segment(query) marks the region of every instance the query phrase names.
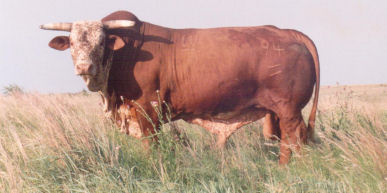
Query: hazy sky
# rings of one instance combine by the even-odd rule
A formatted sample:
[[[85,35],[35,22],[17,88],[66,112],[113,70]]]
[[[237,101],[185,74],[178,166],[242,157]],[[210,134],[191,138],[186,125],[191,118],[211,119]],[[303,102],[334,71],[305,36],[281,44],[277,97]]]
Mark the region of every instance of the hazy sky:
[[[135,14],[140,20],[172,28],[204,28],[226,26],[250,26],[270,24],[282,28],[291,28],[299,30],[306,34],[315,42],[320,56],[321,74],[321,81],[322,85],[345,84],[370,84],[387,83],[387,1],[383,0],[277,0],[195,0],[191,1],[177,0],[148,1],[144,0],[39,0],[0,0],[0,24],[1,28],[0,67],[0,89],[10,84],[16,84],[29,91],[50,92],[76,92],[85,88],[84,82],[74,74],[73,66],[69,50],[63,51],[57,51],[48,47],[48,42],[55,36],[69,34],[64,32],[46,31],[39,29],[39,25],[50,22],[70,22],[78,20],[98,20],[116,10],[128,10]]]

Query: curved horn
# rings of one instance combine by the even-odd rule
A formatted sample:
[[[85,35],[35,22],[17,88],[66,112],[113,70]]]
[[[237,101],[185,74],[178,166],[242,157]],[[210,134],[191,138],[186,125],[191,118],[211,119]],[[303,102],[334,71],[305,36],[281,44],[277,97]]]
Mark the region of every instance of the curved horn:
[[[103,22],[103,23],[107,29],[113,29],[122,28],[126,28],[134,26],[136,23],[135,21],[125,20],[110,20],[112,21],[107,21]]]
[[[49,23],[47,24],[41,25],[40,27],[41,29],[50,30],[66,31],[70,32],[72,27],[72,23]]]

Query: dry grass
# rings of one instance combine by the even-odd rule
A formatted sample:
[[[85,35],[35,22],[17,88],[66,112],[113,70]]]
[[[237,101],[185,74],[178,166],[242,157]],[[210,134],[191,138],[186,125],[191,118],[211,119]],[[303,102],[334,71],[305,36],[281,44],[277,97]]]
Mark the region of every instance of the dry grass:
[[[138,140],[122,135],[114,125],[104,118],[98,95],[74,95],[62,94],[46,95],[34,93],[18,93],[8,96],[0,96],[0,191],[5,192],[387,192],[387,170],[387,133],[387,85],[366,85],[364,86],[334,86],[322,88],[316,132],[321,143],[303,147],[303,157],[295,157],[287,167],[282,168],[277,165],[278,142],[266,141],[262,137],[260,124],[256,123],[245,127],[232,136],[225,150],[220,152],[212,148],[214,141],[213,137],[201,128],[180,121],[176,124],[185,130],[191,143],[187,148],[172,138],[166,124],[164,131],[160,133],[160,144],[148,154],[144,153]],[[308,106],[304,114],[310,114]]]

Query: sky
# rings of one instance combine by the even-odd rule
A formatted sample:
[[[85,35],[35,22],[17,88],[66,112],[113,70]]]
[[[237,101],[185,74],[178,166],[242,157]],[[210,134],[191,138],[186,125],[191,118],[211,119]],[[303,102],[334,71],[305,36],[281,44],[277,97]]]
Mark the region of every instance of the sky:
[[[16,84],[28,91],[49,93],[77,92],[87,88],[81,78],[74,74],[74,68],[69,50],[59,51],[49,48],[48,43],[52,38],[58,35],[68,35],[68,32],[47,31],[39,29],[39,25],[52,22],[69,22],[81,20],[98,20],[111,13],[118,10],[127,10],[136,15],[140,20],[171,28],[209,28],[213,27],[274,25],[280,28],[289,28],[298,30],[308,35],[315,43],[320,57],[321,79],[321,85],[327,85],[378,84],[387,83],[387,39],[387,1],[383,0],[279,0],[196,0],[192,1],[176,0],[136,0],[15,0],[0,0],[0,90],[11,84]]]

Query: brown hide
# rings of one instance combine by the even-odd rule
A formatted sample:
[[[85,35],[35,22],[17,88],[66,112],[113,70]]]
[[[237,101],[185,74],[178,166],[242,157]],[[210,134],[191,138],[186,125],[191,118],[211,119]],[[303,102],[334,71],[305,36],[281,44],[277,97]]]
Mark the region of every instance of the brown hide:
[[[115,52],[109,79],[109,89],[142,107],[157,126],[157,116],[150,102],[159,100],[155,91],[159,90],[160,100],[166,102],[172,110],[172,119],[181,119],[201,125],[211,131],[223,131],[224,140],[234,131],[243,125],[259,119],[268,114],[277,119],[269,118],[269,120],[276,120],[271,132],[281,137],[281,150],[280,163],[288,163],[290,155],[290,145],[294,145],[296,150],[300,149],[298,143],[306,143],[308,138],[313,129],[317,104],[319,84],[319,68],[317,51],[312,41],[305,35],[294,30],[284,30],[272,26],[215,28],[207,29],[171,29],[140,21],[131,13],[120,11],[107,16],[102,20],[125,19],[136,20],[137,24],[133,30],[110,32],[122,36],[126,43],[125,47]],[[316,82],[316,93],[309,124],[307,128],[301,114],[302,109],[310,99]],[[137,113],[137,117],[144,136],[155,132],[151,124],[141,115]]]

